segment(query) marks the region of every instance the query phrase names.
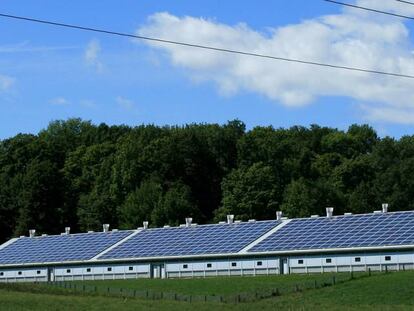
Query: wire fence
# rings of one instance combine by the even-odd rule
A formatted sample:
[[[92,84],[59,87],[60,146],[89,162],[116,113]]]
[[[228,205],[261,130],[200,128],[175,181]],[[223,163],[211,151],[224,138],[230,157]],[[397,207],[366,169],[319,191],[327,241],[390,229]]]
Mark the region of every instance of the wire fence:
[[[366,272],[350,273],[341,273],[311,280],[288,284],[274,284],[279,286],[277,286],[254,290],[247,292],[225,295],[202,295],[198,294],[194,295],[151,290],[141,290],[129,288],[119,288],[85,284],[73,282],[58,282],[36,283],[35,286],[27,284],[11,283],[0,283],[0,289],[12,291],[64,295],[106,296],[111,297],[133,298],[151,300],[166,300],[192,303],[193,302],[207,302],[228,303],[239,304],[237,303],[255,302],[260,300],[303,291],[322,288],[332,286],[353,280],[368,277],[374,274],[370,270]],[[375,274],[380,274],[380,272],[375,272]],[[389,273],[386,269],[385,273]]]

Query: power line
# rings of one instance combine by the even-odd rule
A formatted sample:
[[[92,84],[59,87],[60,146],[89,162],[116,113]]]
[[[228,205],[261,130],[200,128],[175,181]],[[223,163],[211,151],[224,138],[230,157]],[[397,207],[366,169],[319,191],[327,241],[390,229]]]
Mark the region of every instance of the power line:
[[[145,36],[136,35],[101,29],[69,24],[31,18],[0,13],[0,17],[26,21],[68,28],[105,34],[132,38],[149,41],[182,46],[214,51],[219,52],[231,53],[240,55],[249,56],[268,59],[302,64],[325,67],[337,69],[383,75],[414,79],[414,75],[403,74],[362,68],[338,65],[326,63],[289,58],[268,55],[223,48],[216,47],[170,40]]]
[[[388,12],[375,9],[365,7],[351,4],[338,1],[330,0],[322,0],[324,1],[340,5],[358,9],[368,11],[386,15],[413,20],[414,20],[414,17]]]
[[[414,5],[414,2],[407,1],[403,0],[395,0],[398,2],[404,3],[412,5]]]

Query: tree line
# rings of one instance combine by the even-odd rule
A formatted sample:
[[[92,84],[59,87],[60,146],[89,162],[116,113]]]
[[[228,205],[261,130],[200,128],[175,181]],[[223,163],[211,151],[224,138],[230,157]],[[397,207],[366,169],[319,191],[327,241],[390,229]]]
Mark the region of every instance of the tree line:
[[[101,230],[102,223],[110,223],[112,228],[137,228],[147,219],[151,226],[178,225],[190,216],[198,223],[208,223],[223,220],[227,214],[235,214],[237,219],[274,219],[276,210],[281,210],[289,217],[301,217],[323,213],[326,206],[335,206],[335,213],[351,212],[356,213],[370,212],[379,208],[382,202],[388,202],[394,210],[413,210],[414,184],[414,136],[406,136],[397,140],[389,137],[381,138],[369,125],[352,125],[346,131],[315,125],[308,127],[297,126],[289,128],[257,127],[247,131],[244,122],[233,120],[224,125],[212,124],[191,124],[183,126],[167,126],[143,125],[134,127],[98,125],[79,119],[70,119],[63,121],[54,121],[36,135],[22,134],[0,141],[0,241],[23,234],[34,227],[38,233],[59,234],[66,225],[72,227],[72,231]]]

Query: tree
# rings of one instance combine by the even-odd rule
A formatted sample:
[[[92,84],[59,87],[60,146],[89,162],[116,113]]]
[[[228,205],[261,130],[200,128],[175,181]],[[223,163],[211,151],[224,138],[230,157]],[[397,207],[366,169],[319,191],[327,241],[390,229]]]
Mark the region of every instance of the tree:
[[[281,201],[281,190],[278,186],[279,182],[271,167],[261,163],[256,163],[249,167],[237,169],[230,173],[223,181],[222,186],[223,196],[222,205],[216,213],[216,219],[224,219],[226,214],[235,214],[240,220],[255,219],[267,219],[274,218],[274,214]]]
[[[120,208],[119,212],[120,216],[120,223],[122,228],[134,228],[142,225],[142,221],[149,221],[154,210],[159,210],[163,208],[163,191],[160,183],[152,179],[150,179],[142,182],[139,188],[129,194],[124,203]]]
[[[293,218],[304,217],[308,217],[312,214],[317,210],[317,206],[318,200],[315,189],[311,184],[311,183],[303,178],[292,181],[287,187],[285,191],[283,202],[281,206],[281,210],[289,217]]]
[[[176,226],[184,222],[186,217],[192,217],[196,221],[200,216],[199,210],[196,207],[191,196],[190,188],[182,183],[181,182],[177,182],[171,185],[171,186],[165,194],[162,200],[162,204],[160,204],[154,209],[152,213],[151,220],[154,226],[158,226],[169,225]]]

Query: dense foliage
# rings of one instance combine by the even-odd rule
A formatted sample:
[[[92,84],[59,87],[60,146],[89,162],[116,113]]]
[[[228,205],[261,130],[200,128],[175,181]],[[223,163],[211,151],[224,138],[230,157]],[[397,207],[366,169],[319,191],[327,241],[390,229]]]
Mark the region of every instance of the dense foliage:
[[[12,138],[0,141],[0,241],[15,235],[26,234],[29,228],[36,228],[38,233],[60,233],[65,226],[71,226],[73,231],[100,230],[102,223],[110,223],[113,228],[133,228],[141,225],[143,220],[149,220],[152,226],[175,225],[183,222],[186,216],[192,216],[197,223],[204,223],[221,220],[230,212],[240,219],[272,219],[279,208],[290,217],[308,216],[312,214],[323,214],[325,206],[334,206],[336,213],[348,212],[361,213],[377,209],[383,201],[389,202],[394,210],[414,209],[414,135],[396,140],[388,137],[380,139],[372,128],[366,125],[352,125],[346,132],[318,126],[277,129],[270,127],[259,127],[246,131],[244,123],[236,120],[221,126],[216,124],[194,124],[181,127],[161,127],[150,125],[137,127],[96,125],[77,119],[55,121],[37,135],[20,134]]]

